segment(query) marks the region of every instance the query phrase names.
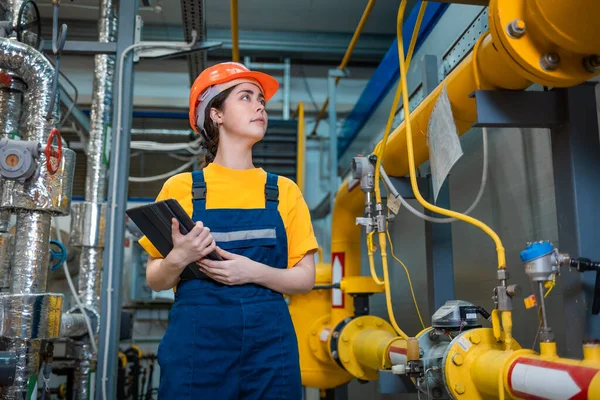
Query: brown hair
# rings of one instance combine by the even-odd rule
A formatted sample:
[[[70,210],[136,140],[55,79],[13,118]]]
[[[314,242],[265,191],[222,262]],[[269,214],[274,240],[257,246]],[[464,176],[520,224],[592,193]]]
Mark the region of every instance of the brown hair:
[[[217,153],[219,142],[219,129],[217,123],[211,119],[210,113],[212,108],[222,111],[224,106],[224,103],[235,86],[234,86],[225,90],[212,99],[209,105],[206,107],[203,130],[201,134],[204,141],[204,146],[207,151],[203,162],[201,163],[200,168],[203,168],[213,161]]]

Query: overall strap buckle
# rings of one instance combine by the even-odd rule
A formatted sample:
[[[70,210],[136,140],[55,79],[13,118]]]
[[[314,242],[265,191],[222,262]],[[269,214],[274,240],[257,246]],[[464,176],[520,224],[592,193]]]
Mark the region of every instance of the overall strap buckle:
[[[196,213],[205,209],[206,205],[206,199],[207,189],[203,170],[192,171],[192,188],[193,210],[193,219],[196,220],[200,217]]]
[[[272,174],[268,172],[265,188],[265,194],[266,204],[269,209],[273,206],[276,208],[279,201],[279,196],[278,179],[277,175]]]
[[[204,182],[195,182],[194,181],[192,190],[193,200],[205,200],[206,198],[206,183]]]

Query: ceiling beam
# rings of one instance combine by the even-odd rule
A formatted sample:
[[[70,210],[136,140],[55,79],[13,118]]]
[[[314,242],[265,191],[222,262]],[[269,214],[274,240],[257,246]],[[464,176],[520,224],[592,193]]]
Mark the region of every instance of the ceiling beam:
[[[352,33],[291,32],[253,31],[247,31],[241,30],[239,34],[239,44],[241,56],[261,57],[275,59],[289,57],[296,61],[314,63],[330,62],[335,65],[340,62],[352,37]],[[383,35],[363,34],[355,47],[350,64],[357,63],[364,65],[377,65],[389,49],[395,37],[394,35]],[[142,40],[159,41],[182,41],[184,37],[183,27],[179,25],[143,25]],[[231,57],[231,34],[229,29],[212,28],[208,27],[205,40],[223,42],[222,47],[208,52],[209,59],[226,59]],[[87,21],[65,20],[69,30],[69,40],[97,40],[97,27]],[[51,32],[52,20],[43,20],[42,27],[42,36],[47,40],[52,37]]]

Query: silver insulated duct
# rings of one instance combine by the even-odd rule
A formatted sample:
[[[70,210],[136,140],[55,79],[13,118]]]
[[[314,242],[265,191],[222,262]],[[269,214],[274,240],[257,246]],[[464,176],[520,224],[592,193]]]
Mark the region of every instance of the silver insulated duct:
[[[112,90],[115,71],[115,56],[96,55],[95,60],[90,127],[90,133],[87,158],[87,172],[85,184],[85,202],[75,205],[72,218],[70,246],[80,247],[78,294],[83,305],[92,313],[97,313],[99,308],[101,284],[102,258],[104,243],[104,219],[105,213],[107,161],[104,156],[107,129],[112,117]],[[74,383],[75,399],[88,399],[89,372],[95,370],[95,358],[87,341],[96,338],[87,338],[78,344],[78,359]],[[112,42],[116,40],[117,24],[115,5],[113,0],[101,0],[98,23],[99,43]],[[76,306],[71,312],[80,312]]]
[[[2,388],[1,395],[3,399],[26,399],[30,378],[36,376],[39,369],[41,341],[58,337],[60,329],[60,316],[62,308],[62,295],[45,293],[48,264],[48,252],[51,215],[67,215],[69,211],[74,169],[74,152],[63,148],[63,157],[54,174],[47,170],[45,154],[41,154],[33,174],[29,179],[22,181],[0,178],[0,209],[13,211],[17,216],[17,225],[13,251],[10,279],[10,293],[0,296],[2,350],[8,350],[16,353],[16,372],[13,386]],[[58,101],[50,117],[46,119],[51,101],[54,69],[48,60],[40,53],[28,45],[0,37],[0,70],[8,72],[24,82],[26,89],[24,93],[21,123],[19,129],[22,139],[45,145],[50,132],[58,120]],[[6,95],[1,99],[9,100]],[[16,106],[13,96],[12,105]]]

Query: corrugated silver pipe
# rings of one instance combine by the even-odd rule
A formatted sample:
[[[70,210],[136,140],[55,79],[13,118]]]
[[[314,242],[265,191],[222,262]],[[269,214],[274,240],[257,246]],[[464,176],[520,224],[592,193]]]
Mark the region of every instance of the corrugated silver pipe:
[[[26,87],[23,81],[6,70],[0,70],[0,138],[11,137],[14,135],[19,135],[20,120],[22,113],[23,97]],[[6,290],[10,285],[10,262],[12,253],[13,235],[7,233],[10,226],[10,218],[11,214],[9,210],[0,210],[0,290]]]
[[[23,210],[17,211],[17,226],[11,276],[11,293],[18,294],[27,294],[42,293],[46,291],[51,217],[51,213]]]
[[[56,101],[51,119],[47,121],[46,116],[52,92],[52,84],[54,77],[54,69],[48,60],[36,50],[24,44],[5,38],[0,38],[0,69],[9,71],[24,81],[27,87],[24,99],[26,106],[23,113],[20,130],[23,134],[23,140],[36,141],[45,144],[50,130],[55,127],[58,120],[59,107]]]
[[[26,88],[24,82],[9,72],[10,71],[0,70],[0,138],[11,137],[14,135],[20,135],[19,129],[21,116],[22,112],[23,94]],[[7,232],[9,228],[10,211],[3,209],[0,213],[0,232]],[[0,264],[5,264],[1,259]],[[0,265],[0,270],[4,267]]]
[[[10,21],[14,27],[17,24],[19,11],[21,6],[26,0],[0,0],[0,8],[1,6],[0,12],[3,12],[2,20],[6,21]]]
[[[88,331],[87,328],[85,317],[83,314],[76,314],[72,313],[70,314],[63,314],[61,317],[61,323],[60,332],[62,337],[78,337],[86,335]]]
[[[0,69],[8,71],[21,79],[27,87],[23,101],[25,106],[22,117],[20,130],[24,140],[35,141],[45,143],[50,130],[55,127],[58,119],[58,101],[49,120],[45,119],[51,100],[54,69],[47,59],[40,53],[27,45],[0,37]],[[15,237],[14,253],[10,287],[13,295],[33,294],[34,295],[45,293],[48,262],[48,249],[51,213],[44,211],[17,210],[17,231]],[[23,325],[15,337],[2,341],[8,345],[8,349],[17,352],[17,367],[14,386],[5,389],[2,393],[3,399],[17,399],[26,398],[29,378],[37,373],[39,366],[40,341],[33,325]],[[17,10],[16,3],[22,2],[10,2]],[[18,312],[30,312],[26,309]],[[55,300],[54,305],[58,306]]]
[[[74,399],[78,399],[85,400],[90,399],[89,386],[90,373],[95,369],[95,363],[88,360],[81,360],[76,367],[74,373]]]
[[[80,243],[82,245],[79,260],[80,267],[78,293],[81,301],[84,306],[92,311],[98,310],[100,300],[102,261],[102,257],[104,245],[103,240],[96,240],[98,236],[103,236],[104,214],[99,206],[106,201],[106,181],[107,161],[104,157],[104,150],[106,139],[106,131],[112,117],[112,92],[115,70],[115,56],[101,55],[96,55],[95,60],[90,127],[87,160],[87,172],[85,186],[85,204],[76,210],[83,212],[83,232],[87,230],[90,234],[83,237]],[[95,370],[96,364],[92,350],[87,342],[96,338],[89,338],[78,344],[80,358],[76,367],[74,383],[75,387],[75,399],[88,399],[88,381],[90,371]],[[115,4],[112,0],[101,0],[98,25],[99,37],[99,42],[111,42],[116,40],[117,24]]]
[[[106,129],[111,120],[112,90],[115,68],[115,61],[114,56],[102,55],[96,55],[95,59],[91,114],[90,123],[89,152],[87,156],[87,173],[85,185],[85,200],[94,203],[104,202],[106,194],[106,165],[103,159]],[[116,15],[112,0],[103,0],[101,3],[98,27],[99,31],[99,42],[105,43],[116,40]]]

